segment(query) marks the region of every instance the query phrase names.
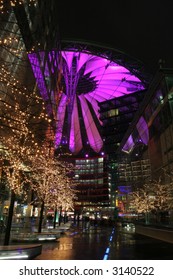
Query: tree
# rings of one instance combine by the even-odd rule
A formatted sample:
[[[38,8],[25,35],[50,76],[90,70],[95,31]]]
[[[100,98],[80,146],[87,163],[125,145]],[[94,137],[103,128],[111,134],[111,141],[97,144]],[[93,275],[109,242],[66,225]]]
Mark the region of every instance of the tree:
[[[8,214],[7,227],[5,236],[4,245],[8,245],[9,241],[11,228],[13,213],[14,204],[16,195],[19,196],[23,195],[25,200],[27,192],[24,187],[26,167],[25,168],[24,163],[21,159],[23,156],[24,149],[18,145],[13,141],[13,145],[11,142],[11,138],[7,138],[9,139],[6,139],[6,143],[3,143],[4,139],[1,139],[3,146],[3,150],[1,150],[2,169],[7,182],[9,188],[11,192],[11,198],[9,210]],[[13,140],[17,140],[15,139],[13,137]],[[8,144],[11,143],[11,145]]]
[[[151,195],[151,190],[150,186],[146,185],[144,185],[144,187],[138,189],[130,194],[130,206],[131,210],[137,212],[138,214],[143,213],[145,214],[145,222],[148,223],[149,223],[149,214],[154,208],[154,198],[152,194]]]
[[[152,211],[156,214],[157,222],[160,222],[161,220],[161,215],[173,208],[173,183],[165,184],[162,183],[160,178],[158,181],[153,182],[152,186],[154,197],[154,211]]]
[[[146,219],[146,223],[150,222],[149,221],[149,215],[151,212],[156,214],[158,222],[159,220],[159,214],[163,212],[172,209],[173,203],[173,184],[171,183],[167,184],[163,184],[161,181],[161,177],[158,181],[151,182],[150,184],[145,184],[144,186],[137,190],[131,193],[130,205],[132,209],[138,213],[145,213]]]
[[[31,186],[35,193],[38,201],[41,201],[41,207],[39,227],[38,232],[41,232],[43,213],[44,207],[54,209],[56,210],[57,208],[65,210],[73,209],[73,205],[76,198],[73,179],[71,178],[70,174],[72,170],[72,167],[65,164],[57,158],[50,157],[49,154],[45,154],[35,157],[34,163],[33,161],[30,172],[31,174],[31,182],[32,182]]]

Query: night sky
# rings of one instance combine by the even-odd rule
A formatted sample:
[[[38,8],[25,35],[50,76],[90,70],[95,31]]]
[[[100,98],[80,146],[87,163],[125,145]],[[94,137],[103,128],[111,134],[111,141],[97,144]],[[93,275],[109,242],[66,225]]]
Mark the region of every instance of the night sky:
[[[98,1],[94,0],[90,1],[70,1],[64,0],[58,2],[59,8],[59,13],[58,17],[61,40],[68,39],[78,40],[97,43],[101,45],[117,49],[141,61],[145,66],[149,72],[154,73],[158,68],[158,63],[159,59],[165,60],[165,67],[173,67],[173,5],[171,0],[157,1],[159,0],[149,0],[145,1],[135,0],[112,0]]]

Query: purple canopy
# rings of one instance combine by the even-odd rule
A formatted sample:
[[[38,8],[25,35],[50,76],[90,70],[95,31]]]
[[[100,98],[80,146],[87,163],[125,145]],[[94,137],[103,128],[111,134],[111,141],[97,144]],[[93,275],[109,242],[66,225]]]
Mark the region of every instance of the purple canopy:
[[[102,149],[103,141],[98,128],[102,125],[102,123],[99,118],[99,107],[98,103],[138,91],[143,90],[144,86],[142,81],[128,69],[107,58],[90,53],[69,50],[65,51],[53,51],[48,53],[46,62],[42,65],[45,57],[45,52],[33,53],[28,55],[30,60],[37,83],[41,95],[48,105],[48,113],[53,112],[53,107],[56,102],[55,90],[52,90],[51,85],[51,76],[57,75],[58,80],[58,73],[61,72],[61,95],[58,91],[58,105],[56,109],[56,127],[55,146],[57,147],[65,142],[69,147],[70,151],[75,154],[78,154],[87,142],[93,150],[98,153]]]

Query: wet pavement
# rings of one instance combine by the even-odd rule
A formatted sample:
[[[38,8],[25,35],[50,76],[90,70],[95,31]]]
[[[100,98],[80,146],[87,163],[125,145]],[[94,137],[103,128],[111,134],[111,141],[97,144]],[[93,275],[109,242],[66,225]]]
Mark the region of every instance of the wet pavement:
[[[123,228],[101,227],[94,226],[89,228],[74,227],[70,230],[61,236],[58,241],[54,242],[48,242],[42,244],[42,254],[35,259],[40,260],[102,260],[104,259],[111,260],[173,260],[173,244],[168,243],[164,242],[140,235],[136,235],[133,229],[129,230]]]

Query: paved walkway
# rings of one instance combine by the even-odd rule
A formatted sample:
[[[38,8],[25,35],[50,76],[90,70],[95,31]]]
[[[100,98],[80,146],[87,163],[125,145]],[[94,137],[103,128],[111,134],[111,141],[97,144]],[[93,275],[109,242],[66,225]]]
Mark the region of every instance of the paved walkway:
[[[88,229],[74,228],[60,237],[60,239],[56,242],[49,243],[43,244],[42,253],[37,259],[47,259],[76,260],[81,260],[79,259],[86,260],[95,259],[102,260],[109,241],[109,237],[112,231],[112,228],[105,228],[91,227]]]
[[[140,235],[137,235],[130,231],[125,229],[120,230],[115,228],[109,227],[91,227],[88,229],[84,229],[77,227],[71,230],[65,234],[60,238],[58,242],[45,243],[42,247],[42,254],[35,259],[44,260],[101,260],[105,259],[110,260],[133,260],[137,259],[141,260],[146,259],[146,260],[153,259],[173,259],[173,244],[171,244],[164,242]]]

